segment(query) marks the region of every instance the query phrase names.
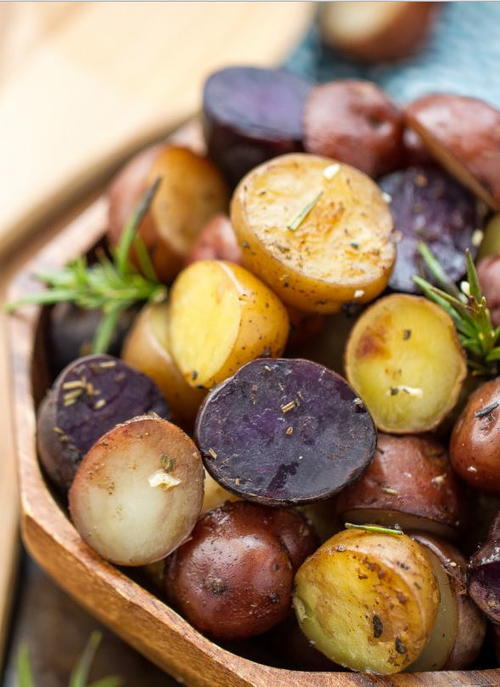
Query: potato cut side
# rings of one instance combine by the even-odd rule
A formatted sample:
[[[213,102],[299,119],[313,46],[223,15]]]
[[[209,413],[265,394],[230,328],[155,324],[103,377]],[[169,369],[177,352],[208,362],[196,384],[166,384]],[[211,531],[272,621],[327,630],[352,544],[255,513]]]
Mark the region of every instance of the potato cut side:
[[[183,376],[190,385],[209,388],[225,379],[247,362],[261,356],[278,356],[285,346],[289,328],[288,316],[284,306],[270,289],[244,268],[224,261],[199,261],[186,268],[179,276],[172,288],[169,301],[169,348]]]
[[[180,545],[189,535],[201,510],[203,498],[203,483],[204,475],[200,455],[194,443],[181,429],[163,419],[147,416],[142,416],[117,426],[98,440],[86,455],[79,468],[69,494],[70,513],[76,528],[84,540],[104,558],[116,564],[135,566],[148,564],[164,557]]]
[[[233,226],[243,251],[244,264],[271,286],[284,302],[306,312],[336,312],[345,301],[366,302],[377,296],[386,286],[395,258],[395,248],[391,239],[392,221],[389,209],[375,183],[360,171],[331,159],[307,154],[291,154],[276,158],[256,168],[241,181],[233,197],[231,215]]]
[[[436,616],[439,602],[439,591],[430,563],[418,544],[405,535],[378,534],[359,530],[344,530],[326,541],[299,569],[295,581],[294,607],[301,628],[315,647],[335,662],[354,670],[382,674],[390,674],[403,670],[418,657],[430,637]]]
[[[394,294],[378,301],[363,313],[353,328],[346,347],[345,363],[347,378],[366,404],[378,428],[391,433],[415,433],[428,431],[436,427],[456,403],[467,371],[465,356],[458,340],[452,320],[444,310],[422,297]]]

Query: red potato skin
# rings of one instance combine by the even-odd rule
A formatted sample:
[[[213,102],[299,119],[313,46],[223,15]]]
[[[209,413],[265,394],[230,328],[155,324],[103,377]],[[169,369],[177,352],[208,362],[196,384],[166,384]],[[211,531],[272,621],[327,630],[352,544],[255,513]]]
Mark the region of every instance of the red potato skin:
[[[469,562],[469,593],[479,607],[492,622],[500,624],[500,511],[498,511],[492,522],[486,539],[484,543],[471,558]]]
[[[337,40],[328,37],[327,31],[323,27],[322,34],[323,40],[344,55],[369,63],[402,59],[418,52],[427,37],[439,10],[438,3],[424,2],[406,2],[399,15],[383,29],[371,37],[361,41],[352,42]],[[320,7],[320,12],[323,13],[327,10]],[[324,22],[320,22],[321,27]]]
[[[376,509],[406,513],[439,523],[451,534],[460,527],[464,519],[461,491],[449,464],[444,447],[432,438],[423,436],[395,436],[379,433],[376,452],[373,460],[358,480],[344,489],[337,497],[337,510],[340,515],[352,510]]]
[[[394,170],[402,163],[402,145],[403,125],[402,114],[381,89],[371,82],[356,80],[339,80],[318,86],[312,89],[306,101],[304,112],[304,147],[307,152],[328,157],[353,166],[372,177],[376,177]]]
[[[199,236],[193,245],[185,261],[186,266],[194,262],[201,260],[225,260],[240,265],[242,264],[242,252],[237,240],[230,221],[228,217],[222,213],[214,216],[205,226],[202,230]]]
[[[404,113],[406,124],[421,136],[428,147],[433,142],[447,153],[455,163],[455,167],[462,166],[480,186],[482,190],[481,196],[493,209],[500,210],[500,111],[480,99],[448,94],[432,94],[416,100],[407,107]],[[456,177],[456,171],[451,164],[451,160],[445,160],[442,154],[431,150],[431,154],[436,157]],[[471,185],[471,190],[479,194],[479,190]],[[464,179],[459,179],[462,183],[466,183]]]
[[[187,541],[167,561],[165,583],[167,595],[198,630],[214,638],[225,640],[243,639],[263,633],[285,619],[290,609],[293,578],[293,567],[289,553],[278,537],[263,524],[262,515],[267,509],[242,502],[226,504],[205,514],[198,522]]]
[[[491,315],[492,322],[496,327],[500,326],[500,255],[483,258],[478,264],[477,269],[479,279],[483,293],[486,298]]]
[[[403,131],[403,155],[404,167],[427,165],[434,163],[432,158],[420,136],[413,130],[407,127]]]
[[[474,488],[500,496],[500,376],[487,382],[473,392],[455,425],[452,432],[450,444],[450,459],[453,468],[460,478]],[[491,411],[481,416],[475,414],[493,405]]]

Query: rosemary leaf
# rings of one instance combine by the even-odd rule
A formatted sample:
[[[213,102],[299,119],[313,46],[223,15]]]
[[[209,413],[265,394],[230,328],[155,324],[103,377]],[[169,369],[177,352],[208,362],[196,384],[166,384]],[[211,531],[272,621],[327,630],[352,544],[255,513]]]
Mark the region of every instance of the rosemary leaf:
[[[111,343],[121,312],[128,306],[125,304],[121,304],[114,307],[104,314],[99,323],[95,332],[92,344],[92,353],[103,353],[107,351]]]
[[[469,250],[466,250],[465,255],[466,253],[467,276],[470,292],[471,297],[477,300],[477,301],[481,301],[482,297],[482,293],[481,288],[476,270]]]
[[[320,191],[296,216],[287,226],[287,229],[293,232],[297,230],[301,225],[307,217],[318,201],[323,194],[323,191]]]
[[[421,255],[427,268],[431,274],[446,292],[460,299],[460,292],[452,280],[449,279],[441,265],[427,245],[422,241],[418,241],[417,248]]]
[[[402,530],[394,528],[389,528],[377,525],[370,525],[372,524],[364,525],[345,522],[345,529],[358,529],[377,533],[388,534],[398,536],[403,534]]]
[[[134,239],[134,245],[141,270],[146,278],[152,281],[158,281],[158,278],[149,254],[141,237],[137,234]]]
[[[16,659],[17,687],[35,687],[29,656],[28,646],[24,642],[20,647]]]

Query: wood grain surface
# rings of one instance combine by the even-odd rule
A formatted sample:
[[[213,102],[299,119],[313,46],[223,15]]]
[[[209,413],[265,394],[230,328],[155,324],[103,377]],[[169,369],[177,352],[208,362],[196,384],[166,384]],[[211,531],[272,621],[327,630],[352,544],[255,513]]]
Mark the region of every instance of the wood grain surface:
[[[294,2],[184,2],[138,3],[9,3],[0,5],[0,131],[9,133],[0,137],[0,252],[9,249],[43,222],[56,217],[63,204],[67,209],[78,194],[97,183],[130,152],[146,142],[157,138],[199,109],[203,80],[214,69],[231,63],[278,64],[304,32],[314,9],[313,3]]]
[[[104,561],[84,543],[49,490],[38,465],[35,443],[35,405],[45,391],[47,380],[38,308],[27,307],[11,318],[8,325],[13,406],[16,426],[15,447],[20,473],[21,521],[24,540],[30,552],[56,581],[88,610],[149,659],[184,683],[196,687],[271,687],[363,687],[367,686],[402,687],[492,687],[500,684],[500,670],[425,673],[379,677],[350,673],[289,671],[261,664],[231,653],[202,636],[172,609],[121,571]],[[101,236],[106,219],[106,200],[101,196],[68,222],[43,249],[21,265],[11,285],[8,297],[13,298],[36,288],[33,272],[52,268],[85,251]]]

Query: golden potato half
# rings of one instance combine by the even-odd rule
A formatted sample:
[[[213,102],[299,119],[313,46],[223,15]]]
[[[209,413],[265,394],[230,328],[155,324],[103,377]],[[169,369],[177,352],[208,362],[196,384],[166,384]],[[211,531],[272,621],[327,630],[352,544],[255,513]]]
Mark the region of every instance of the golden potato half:
[[[335,662],[354,670],[382,674],[389,674],[401,671],[415,660],[424,648],[432,631],[439,604],[439,590],[429,561],[418,544],[405,535],[380,534],[361,530],[344,530],[333,536],[305,561],[296,574],[295,583],[294,607],[302,630],[315,647]]]
[[[222,381],[238,370],[244,364],[260,356],[278,357],[284,349],[289,331],[289,321],[286,308],[270,289],[246,269],[229,262],[213,260],[195,262],[180,273],[171,290],[169,301],[169,329],[168,334],[169,348],[183,376],[190,385],[209,388]]]
[[[453,321],[443,309],[422,297],[400,294],[394,294],[378,300],[361,315],[352,330],[346,347],[345,364],[347,379],[366,404],[377,427],[382,431],[399,434],[424,432],[435,428],[456,403],[467,371],[465,355],[459,343]]]
[[[391,235],[393,225],[390,211],[377,185],[362,172],[328,158],[298,153],[277,157],[257,167],[242,180],[234,193],[231,209],[231,220],[243,253],[244,264],[273,288],[284,302],[306,312],[336,312],[346,301],[368,302],[382,292],[388,281],[395,258],[395,248]]]

